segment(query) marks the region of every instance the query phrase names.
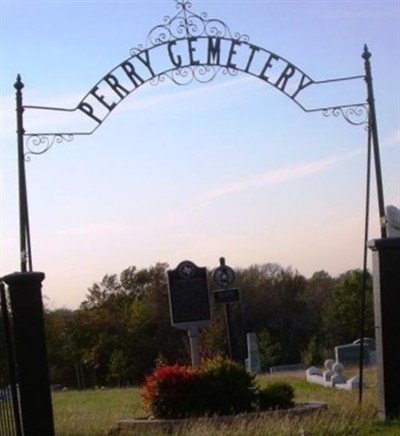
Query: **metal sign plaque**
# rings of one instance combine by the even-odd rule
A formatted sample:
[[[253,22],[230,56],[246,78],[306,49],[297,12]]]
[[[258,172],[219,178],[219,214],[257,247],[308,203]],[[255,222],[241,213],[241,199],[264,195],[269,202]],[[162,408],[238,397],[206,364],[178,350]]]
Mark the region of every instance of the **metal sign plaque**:
[[[197,267],[192,261],[182,261],[176,269],[168,271],[168,282],[171,320],[172,325],[176,327],[186,329],[191,326],[195,325],[199,326],[208,323],[211,319],[210,303],[209,292],[207,282],[207,272],[205,267]]]
[[[225,264],[220,265],[215,271],[213,275],[214,282],[219,286],[224,287],[226,287],[233,283],[233,282],[235,278],[235,274],[234,270],[230,267],[225,265]]]
[[[233,288],[229,289],[217,290],[213,293],[214,304],[224,304],[231,303],[240,302],[240,289],[238,288]]]

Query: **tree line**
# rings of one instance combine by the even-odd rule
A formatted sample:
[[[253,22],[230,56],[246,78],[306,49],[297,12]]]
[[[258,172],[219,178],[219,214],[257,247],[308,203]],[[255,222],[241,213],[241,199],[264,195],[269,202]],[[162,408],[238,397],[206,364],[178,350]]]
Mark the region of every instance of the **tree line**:
[[[109,385],[125,386],[140,383],[145,375],[161,363],[190,364],[190,347],[186,333],[171,326],[166,273],[169,267],[166,263],[158,263],[148,268],[138,269],[134,266],[126,268],[119,274],[107,275],[89,288],[86,298],[76,310],[63,309],[45,310],[51,383],[82,389],[94,386]],[[334,346],[351,342],[359,338],[363,272],[359,270],[350,270],[334,278],[324,271],[317,271],[308,279],[291,268],[285,268],[277,264],[267,263],[236,270],[235,286],[241,289],[241,302],[230,305],[233,324],[232,339],[237,347],[240,359],[243,363],[247,353],[245,339],[246,332],[257,332],[262,369],[266,370],[273,365],[303,362],[309,364],[321,364],[326,357],[333,357]],[[224,306],[213,306],[213,320],[200,331],[200,352],[202,358],[226,356],[228,352]],[[374,337],[374,330],[371,275],[367,275],[366,284],[365,336]]]

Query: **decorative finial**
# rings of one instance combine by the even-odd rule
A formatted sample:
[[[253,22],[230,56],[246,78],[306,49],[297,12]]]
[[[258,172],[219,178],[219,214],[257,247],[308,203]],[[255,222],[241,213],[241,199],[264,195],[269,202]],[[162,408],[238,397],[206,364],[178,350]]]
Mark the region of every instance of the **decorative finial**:
[[[24,84],[22,83],[20,74],[17,75],[17,80],[15,84],[14,83],[14,88],[17,90],[22,90],[24,88]]]
[[[367,44],[364,45],[364,50],[362,56],[363,59],[367,61],[368,60],[371,58],[371,54],[368,49]]]

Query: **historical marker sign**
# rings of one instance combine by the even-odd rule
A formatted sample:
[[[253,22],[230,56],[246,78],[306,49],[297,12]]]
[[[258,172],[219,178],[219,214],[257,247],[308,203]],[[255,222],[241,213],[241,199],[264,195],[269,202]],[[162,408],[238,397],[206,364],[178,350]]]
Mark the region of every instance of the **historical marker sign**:
[[[168,271],[169,296],[171,319],[172,325],[179,328],[187,329],[194,325],[199,326],[203,325],[209,322],[211,318],[209,292],[207,282],[207,272],[205,267],[197,267],[192,261],[182,261],[176,269]]]

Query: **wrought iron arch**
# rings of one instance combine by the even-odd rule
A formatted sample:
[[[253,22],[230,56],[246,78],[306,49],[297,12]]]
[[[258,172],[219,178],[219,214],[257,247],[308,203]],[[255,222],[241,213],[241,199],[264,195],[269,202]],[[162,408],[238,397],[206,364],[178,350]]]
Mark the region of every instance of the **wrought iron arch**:
[[[219,19],[209,18],[205,12],[198,14],[192,11],[192,4],[190,0],[175,0],[177,12],[174,16],[164,16],[164,23],[154,26],[147,35],[146,43],[130,49],[130,56],[112,69],[95,84],[74,108],[66,108],[42,106],[24,105],[22,99],[22,90],[24,86],[19,75],[15,84],[17,105],[17,130],[20,188],[20,224],[21,270],[32,269],[25,173],[25,161],[30,160],[31,155],[43,154],[55,144],[73,140],[76,135],[91,135],[98,129],[116,107],[128,96],[146,83],[154,85],[170,80],[178,85],[187,85],[194,82],[207,83],[220,74],[234,76],[242,72],[264,81],[283,93],[305,112],[319,112],[326,116],[341,116],[352,125],[364,126],[372,134],[378,191],[379,210],[382,236],[386,237],[385,215],[377,129],[370,63],[370,53],[365,45],[363,56],[365,63],[365,74],[319,81],[314,80],[302,70],[286,59],[271,51],[251,43],[247,35],[231,31],[227,24]],[[350,102],[345,105],[309,108],[300,102],[299,97],[303,91],[317,85],[334,82],[360,80],[367,82],[367,102]],[[72,112],[78,113],[91,122],[93,127],[86,131],[68,132],[28,132],[23,129],[23,113],[28,110],[38,110]]]
[[[142,86],[148,83],[154,86],[169,80],[178,85],[187,85],[194,82],[205,83],[212,81],[217,75],[235,76],[239,73],[244,73],[259,79],[281,91],[305,112],[321,111],[326,116],[342,116],[353,125],[368,124],[368,108],[365,102],[357,102],[339,106],[311,108],[302,104],[299,97],[304,90],[310,87],[324,83],[364,79],[363,75],[317,81],[285,58],[267,49],[251,43],[248,35],[231,31],[227,24],[220,19],[208,18],[207,13],[196,14],[191,10],[192,4],[190,0],[175,0],[178,11],[174,16],[164,16],[164,23],[154,26],[147,35],[146,43],[130,49],[130,56],[109,71],[91,88],[74,108],[66,108],[25,105],[24,109],[48,110],[70,112],[78,112],[92,121],[94,126],[86,132],[25,133],[27,150],[26,154],[42,154],[51,148],[54,144],[72,140],[75,135],[89,135],[95,132],[116,107],[127,97]]]

